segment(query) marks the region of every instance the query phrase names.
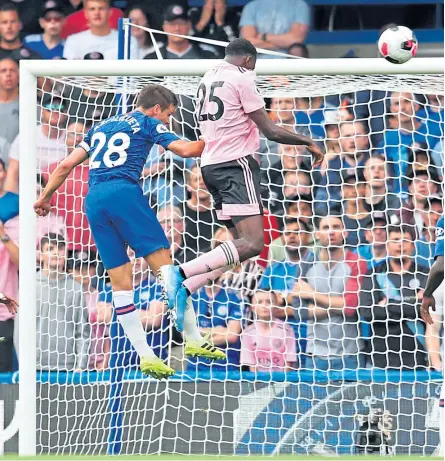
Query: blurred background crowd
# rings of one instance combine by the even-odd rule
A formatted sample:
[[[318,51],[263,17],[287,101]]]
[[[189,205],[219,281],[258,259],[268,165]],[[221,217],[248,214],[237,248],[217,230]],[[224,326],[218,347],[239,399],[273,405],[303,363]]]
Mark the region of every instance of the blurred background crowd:
[[[434,325],[426,327],[419,317],[420,302],[434,254],[437,221],[443,213],[443,95],[392,92],[382,89],[327,96],[276,97],[265,100],[271,118],[286,129],[312,136],[327,150],[323,166],[314,170],[304,148],[281,145],[262,139],[258,154],[263,176],[263,199],[266,247],[258,259],[245,262],[213,285],[202,289],[192,298],[202,333],[210,331],[213,342],[228,352],[227,362],[211,364],[213,370],[287,371],[306,368],[319,370],[368,368],[399,369],[443,368],[440,350],[443,302],[440,298]],[[366,5],[344,11],[341,0],[315,8],[305,0],[197,1],[142,0],[138,2],[97,0],[0,1],[0,260],[0,291],[18,297],[19,223],[19,170],[20,160],[19,105],[19,65],[21,59],[115,59],[117,55],[117,20],[126,15],[135,24],[171,33],[228,41],[240,35],[250,40],[255,46],[307,58],[324,55],[329,44],[320,42],[323,33],[357,28],[356,35],[384,27],[390,21],[435,32],[441,28],[436,4],[423,5],[422,13],[393,1],[384,14]],[[83,200],[88,190],[88,162],[78,166],[55,196],[51,215],[38,219],[38,241],[36,247],[38,335],[36,368],[44,370],[101,370],[109,367],[110,337],[113,321],[111,287],[96,251],[83,210]],[[141,184],[170,241],[175,262],[187,261],[232,237],[213,217],[211,199],[194,159],[181,159],[155,146],[148,154]],[[41,77],[39,87],[36,194],[40,192],[58,163],[75,148],[92,124],[116,113],[119,105],[115,93]],[[204,360],[182,361],[182,337],[170,325],[159,286],[144,261],[133,258],[135,299],[149,342],[159,356],[166,358],[170,339],[177,368],[208,369],[211,365]],[[155,34],[156,45],[144,29],[132,28],[131,59],[157,59],[155,46],[165,59],[221,59],[221,49],[176,36]],[[0,372],[16,369],[14,338],[18,320],[0,305]],[[188,139],[197,139],[193,95],[183,96],[171,128]],[[136,365],[137,358],[122,336],[119,347],[126,365]],[[342,41],[334,57],[357,57],[355,49]],[[426,43],[424,55],[435,55],[435,45]],[[365,56],[370,54],[365,45],[357,48]]]

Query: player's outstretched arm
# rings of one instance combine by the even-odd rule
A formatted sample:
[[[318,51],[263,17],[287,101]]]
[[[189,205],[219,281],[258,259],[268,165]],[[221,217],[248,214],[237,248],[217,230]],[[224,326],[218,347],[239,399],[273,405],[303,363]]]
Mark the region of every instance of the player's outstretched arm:
[[[205,145],[204,141],[201,140],[195,141],[177,140],[170,143],[167,148],[174,153],[184,158],[200,157]]]
[[[324,154],[315,142],[310,138],[306,136],[290,132],[274,124],[264,108],[262,108],[248,114],[252,121],[257,125],[259,129],[267,139],[274,141],[280,144],[291,145],[303,145],[307,146],[307,149],[314,157],[313,167],[317,167],[323,162]]]
[[[433,294],[437,289],[440,285],[444,279],[444,266],[445,260],[444,256],[438,256],[436,260],[431,268],[423,295],[421,307],[421,316],[424,321],[429,324],[433,324],[433,320],[430,313],[430,306],[434,312],[435,310],[435,300]]]
[[[69,156],[60,163],[51,175],[46,186],[42,192],[38,200],[35,202],[34,207],[35,212],[40,216],[46,216],[50,211],[51,207],[50,202],[51,198],[54,193],[66,179],[73,169],[78,165],[85,161],[88,157],[87,151],[80,147],[76,147]]]

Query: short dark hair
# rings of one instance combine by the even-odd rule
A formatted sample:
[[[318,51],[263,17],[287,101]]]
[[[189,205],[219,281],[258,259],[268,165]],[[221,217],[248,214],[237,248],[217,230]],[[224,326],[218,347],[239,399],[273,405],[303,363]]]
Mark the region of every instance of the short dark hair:
[[[237,38],[230,42],[225,51],[225,56],[251,56],[256,59],[257,55],[257,51],[254,45],[249,41],[243,38]]]
[[[0,12],[15,11],[19,16],[19,11],[16,5],[10,2],[8,3],[7,3],[0,5]]]
[[[399,233],[403,235],[405,234],[409,234],[412,241],[414,242],[416,238],[416,233],[413,226],[407,225],[393,225],[389,226],[387,231],[388,239],[391,233]]]
[[[136,105],[137,107],[141,107],[144,109],[148,109],[155,106],[155,105],[159,104],[162,110],[166,109],[171,105],[178,107],[178,100],[175,94],[170,90],[160,85],[156,84],[149,84],[142,89],[139,93],[137,98]]]
[[[40,243],[40,249],[42,249],[45,244],[56,245],[57,245],[57,248],[64,248],[66,247],[66,243],[63,236],[59,234],[53,233],[48,233],[41,238]]]
[[[294,224],[298,224],[300,227],[300,229],[304,228],[305,231],[308,232],[310,231],[308,224],[299,218],[297,217],[289,217],[284,219],[284,228],[285,230],[287,226]]]

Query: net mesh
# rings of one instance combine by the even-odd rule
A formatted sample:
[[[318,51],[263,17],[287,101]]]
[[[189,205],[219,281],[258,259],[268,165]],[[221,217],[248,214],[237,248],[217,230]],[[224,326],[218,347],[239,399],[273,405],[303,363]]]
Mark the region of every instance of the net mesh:
[[[209,364],[184,358],[182,339],[169,322],[156,280],[144,261],[130,253],[134,271],[135,300],[151,346],[179,372],[169,383],[143,379],[137,370],[137,358],[112,315],[110,282],[101,264],[84,213],[84,199],[87,192],[88,165],[78,166],[55,196],[50,217],[38,219],[37,325],[38,415],[37,453],[103,454],[122,439],[122,454],[168,453],[187,454],[351,454],[360,453],[433,454],[438,444],[440,373],[428,369],[440,369],[441,299],[433,327],[426,330],[419,318],[419,304],[433,258],[436,224],[442,212],[443,144],[443,75],[326,76],[259,76],[257,84],[273,120],[288,129],[312,136],[327,150],[326,160],[320,169],[312,170],[310,158],[303,148],[279,145],[262,137],[258,155],[262,174],[266,248],[258,259],[247,261],[195,296],[194,303],[201,329],[220,332],[219,344],[229,355],[228,363]],[[196,140],[199,133],[194,114],[196,91],[200,77],[116,78],[92,77],[41,78],[39,91],[38,190],[45,185],[49,174],[82,138],[91,125],[118,112],[123,100],[133,109],[135,93],[149,83],[161,83],[180,95],[180,104],[170,127],[181,136]],[[155,146],[148,154],[141,184],[171,243],[176,264],[188,261],[230,237],[211,215],[212,202],[193,159],[184,160]],[[275,296],[260,293],[260,289],[274,289]],[[273,307],[261,307],[268,299]]]

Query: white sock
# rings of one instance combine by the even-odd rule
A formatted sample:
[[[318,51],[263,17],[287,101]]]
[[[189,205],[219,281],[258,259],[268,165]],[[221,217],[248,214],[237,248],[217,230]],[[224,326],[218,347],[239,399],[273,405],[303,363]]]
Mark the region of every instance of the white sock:
[[[196,317],[191,297],[189,297],[187,301],[187,307],[184,314],[184,319],[183,326],[184,336],[186,340],[198,341],[202,341],[202,336],[199,331]]]
[[[143,328],[138,311],[134,306],[133,295],[133,291],[117,291],[113,293],[113,303],[117,317],[127,337],[140,357],[149,358],[156,356],[153,351],[147,343],[146,333]]]

